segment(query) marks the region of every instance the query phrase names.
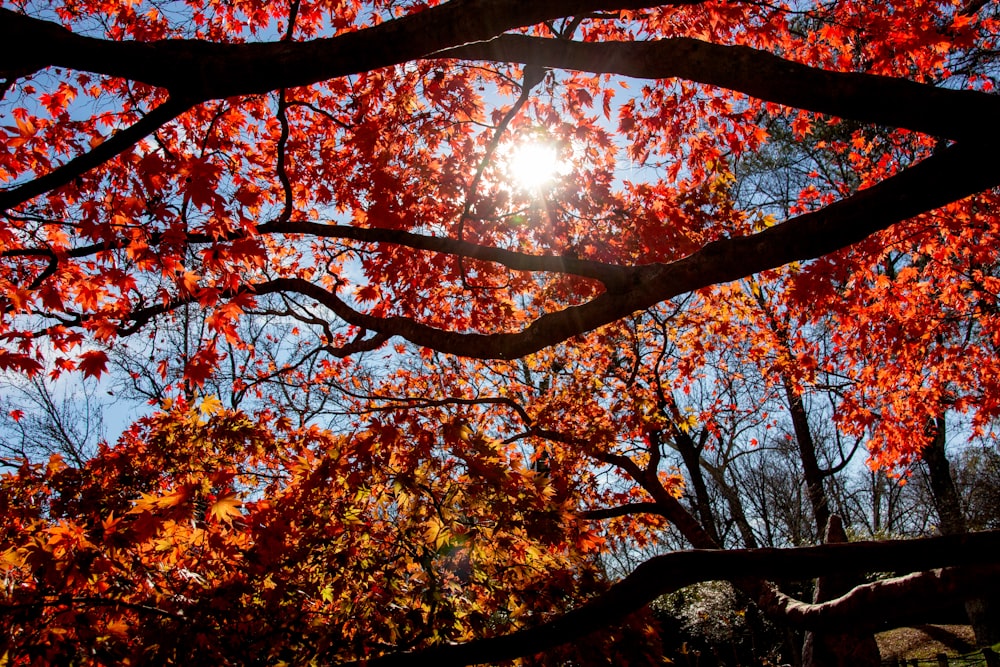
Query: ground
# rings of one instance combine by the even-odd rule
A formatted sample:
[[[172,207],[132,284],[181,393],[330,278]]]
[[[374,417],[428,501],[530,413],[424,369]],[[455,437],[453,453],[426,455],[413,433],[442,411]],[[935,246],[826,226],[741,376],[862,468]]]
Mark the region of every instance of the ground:
[[[967,625],[919,625],[921,626],[899,628],[876,635],[876,640],[883,660],[906,658],[931,659],[941,652],[953,657],[975,650],[974,637],[971,627]]]

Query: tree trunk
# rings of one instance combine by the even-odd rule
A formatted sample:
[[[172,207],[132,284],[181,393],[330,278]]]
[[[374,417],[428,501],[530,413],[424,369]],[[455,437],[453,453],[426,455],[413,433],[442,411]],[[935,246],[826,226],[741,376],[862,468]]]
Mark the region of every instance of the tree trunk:
[[[806,633],[803,645],[802,660],[803,667],[880,667],[881,657],[873,634],[869,631],[859,634],[836,632],[810,632]],[[814,603],[823,602],[838,598],[852,589],[856,583],[853,577],[842,575],[830,575],[818,579],[813,599]],[[830,515],[827,521],[827,527],[824,543],[846,543],[847,539],[840,516]]]
[[[694,493],[694,504],[703,527],[717,544],[722,544],[721,535],[717,527],[701,466],[701,453],[702,447],[685,431],[675,424],[673,431],[673,439],[677,450],[681,456],[689,475]]]
[[[940,533],[946,535],[967,533],[967,528],[959,495],[952,476],[946,453],[946,424],[943,416],[935,419],[929,427],[933,429],[934,437],[922,452],[923,461],[927,469],[934,504],[938,515]]]
[[[934,503],[939,519],[939,529],[942,534],[964,534],[968,532],[960,497],[954,482],[946,452],[946,423],[944,415],[935,419],[931,425],[934,430],[934,438],[924,449],[922,458],[927,470]],[[1000,600],[993,597],[968,599],[965,603],[965,609],[974,632],[977,645],[981,647],[989,646],[1000,642]]]
[[[708,472],[719,491],[725,499],[742,538],[745,547],[753,549],[759,546],[748,519],[746,515],[741,497],[736,491],[725,479],[725,471],[707,464],[702,458],[702,467]]]
[[[826,475],[819,465],[815,446],[801,394],[795,388],[788,377],[783,374],[782,377],[790,414],[799,450],[808,499],[812,508],[816,525],[817,541],[821,541],[826,532],[830,514],[829,501],[824,486],[824,480]]]

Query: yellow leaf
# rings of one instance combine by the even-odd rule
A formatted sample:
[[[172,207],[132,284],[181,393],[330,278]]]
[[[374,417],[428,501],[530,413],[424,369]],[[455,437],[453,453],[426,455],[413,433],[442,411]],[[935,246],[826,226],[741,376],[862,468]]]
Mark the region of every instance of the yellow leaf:
[[[0,566],[6,569],[14,567],[19,567],[24,564],[24,557],[20,550],[11,548],[2,553],[0,556]]]
[[[448,542],[451,536],[450,530],[436,517],[431,517],[425,524],[425,538],[428,543],[433,543],[435,549],[439,549]]]
[[[129,625],[122,619],[118,619],[107,623],[106,629],[112,634],[120,638],[127,638],[129,635]]]
[[[200,411],[202,415],[209,416],[217,414],[223,410],[223,404],[215,395],[209,395],[203,399],[200,405]]]
[[[176,490],[163,496],[157,496],[154,494],[140,494],[140,499],[136,500],[134,508],[127,513],[131,514],[140,513],[144,511],[153,511],[157,509],[162,509],[180,505],[188,499],[190,490],[185,487],[181,487]]]
[[[217,499],[210,509],[210,515],[221,523],[231,524],[232,520],[243,515],[238,508],[242,504],[238,497],[234,494],[230,494]]]

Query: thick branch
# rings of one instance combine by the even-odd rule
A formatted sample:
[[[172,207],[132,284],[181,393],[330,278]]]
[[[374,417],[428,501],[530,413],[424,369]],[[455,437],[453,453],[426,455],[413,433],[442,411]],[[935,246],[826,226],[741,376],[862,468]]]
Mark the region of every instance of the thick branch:
[[[859,73],[834,72],[804,65],[750,47],[719,45],[688,38],[676,38],[645,42],[620,42],[588,43],[514,35],[504,35],[492,41],[465,45],[437,55],[466,59],[495,60],[599,73],[614,73],[637,78],[656,79],[676,77],[737,91],[759,99],[842,118],[908,129],[946,138],[972,141],[994,132],[994,121],[1000,114],[1000,96],[969,90],[946,89],[897,78]]]
[[[433,664],[439,667],[501,662],[548,650],[619,622],[658,597],[697,582],[724,579],[810,578],[827,574],[907,569],[916,571],[945,566],[995,564],[1000,543],[1000,531],[925,539],[847,543],[789,549],[724,550],[696,550],[672,553],[650,559],[602,595],[579,608],[541,625],[504,636],[476,640],[460,645],[439,646],[416,652],[391,655],[368,661],[369,667],[385,667],[415,664]]]
[[[596,521],[603,520],[636,514],[654,514],[667,517],[667,514],[658,502],[638,502],[613,507],[588,510],[580,513],[580,518],[589,521]]]
[[[534,255],[481,245],[471,242],[417,234],[398,230],[353,227],[344,225],[328,225],[302,221],[283,223],[267,223],[259,227],[260,234],[299,234],[330,238],[349,239],[365,242],[394,244],[416,249],[442,253],[499,264],[513,270],[550,272],[575,275],[600,281],[609,290],[623,289],[629,277],[629,270],[619,266],[588,260],[549,254]]]
[[[853,632],[889,627],[897,620],[907,620],[954,603],[959,603],[973,595],[995,593],[1000,587],[1000,565],[991,564],[967,568],[950,568],[936,569],[878,581],[856,587],[844,595],[831,601],[814,604],[802,603],[771,588],[770,599],[764,601],[764,611],[781,618],[789,625],[806,630],[827,630],[849,629]]]
[[[185,102],[172,98],[151,111],[132,125],[116,132],[88,153],[81,154],[50,172],[40,176],[18,187],[0,193],[0,211],[5,211],[15,207],[35,197],[67,184],[79,176],[120,154],[183,113],[191,106]],[[4,19],[3,13],[7,10],[0,10],[0,22]]]
[[[308,85],[325,80],[406,62],[445,49],[496,37],[507,30],[539,24],[543,21],[600,10],[632,9],[665,4],[641,0],[456,0],[369,28],[328,38],[302,42],[223,44],[197,40],[167,40],[151,42],[117,42],[77,35],[51,22],[32,18],[0,8],[0,77],[20,76],[53,65],[129,79],[169,89],[172,93],[199,101],[240,95],[265,93],[277,89]],[[698,4],[703,0],[675,0],[669,4]]]
[[[401,63],[431,54],[456,58],[496,60],[647,78],[680,77],[737,91],[771,102],[856,120],[906,128],[948,138],[972,140],[989,131],[1000,112],[999,96],[964,90],[951,90],[894,78],[857,73],[832,72],[802,65],[749,47],[717,45],[683,37],[649,42],[584,43],[500,33],[556,18],[599,10],[640,8],[658,4],[642,0],[550,0],[536,3],[523,0],[456,0],[370,28],[329,38],[302,42],[222,44],[193,40],[169,40],[145,43],[109,41],[76,35],[57,25],[0,8],[0,75],[10,78],[49,66],[60,66],[150,83],[194,101],[268,92]],[[699,0],[676,0],[670,4],[697,4]]]
[[[521,332],[493,334],[461,333],[442,330],[404,317],[379,318],[356,311],[331,292],[299,278],[277,279],[256,287],[258,293],[284,291],[297,292],[315,299],[350,324],[392,335],[441,352],[476,358],[519,358],[693,290],[738,279],[796,261],[814,259],[857,242],[896,223],[1000,184],[1000,163],[992,158],[997,147],[981,142],[975,147],[956,145],[880,183],[821,210],[796,217],[756,234],[712,242],[692,255],[671,263],[627,268],[616,292],[608,291],[586,303],[541,316]]]

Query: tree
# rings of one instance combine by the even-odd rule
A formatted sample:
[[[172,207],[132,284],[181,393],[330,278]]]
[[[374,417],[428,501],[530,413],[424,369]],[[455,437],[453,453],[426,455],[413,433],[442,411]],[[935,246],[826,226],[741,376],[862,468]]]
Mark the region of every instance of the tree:
[[[766,3],[516,0],[173,3],[79,0],[0,7],[0,69],[5,123],[0,161],[0,371],[99,378],[119,363],[133,389],[161,401],[160,410],[84,461],[23,459],[0,483],[6,632],[11,660],[44,662],[72,652],[81,661],[335,662],[468,664],[515,660],[561,663],[603,655],[613,662],[656,663],[660,652],[647,606],[655,597],[697,581],[728,579],[777,623],[836,635],[873,629],[890,609],[979,594],[997,582],[994,532],[929,540],[725,552],[697,448],[751,445],[742,423],[767,426],[755,398],[708,389],[696,415],[677,397],[724,376],[727,345],[760,365],[768,396],[784,396],[807,456],[804,396],[821,372],[846,376],[836,404],[838,432],[870,440],[872,464],[890,468],[918,459],[935,435],[926,427],[946,411],[963,412],[980,435],[997,419],[997,188],[996,7],[982,3]],[[764,155],[773,131],[810,145],[810,170],[782,171],[788,215],[734,191],[734,171],[749,155]],[[806,605],[782,594],[770,579],[875,571],[917,573],[856,589],[836,601]],[[657,555],[614,582],[601,557],[612,545],[656,543],[666,522],[696,551]],[[821,368],[802,333],[820,325],[833,332],[831,366]],[[816,461],[808,471],[817,536],[829,520]],[[739,279],[774,287],[751,319]],[[692,488],[666,463],[669,446],[683,457]],[[742,506],[732,487],[720,485],[734,513]],[[526,176],[526,163],[551,167]]]
[[[94,407],[97,401],[95,387],[84,387],[78,391],[64,383],[60,388],[39,375],[29,379],[17,378],[3,387],[6,397],[0,404],[3,409],[0,445],[4,462],[15,467],[21,460],[45,458],[56,451],[80,467],[92,454],[99,439],[104,437],[101,411]]]

